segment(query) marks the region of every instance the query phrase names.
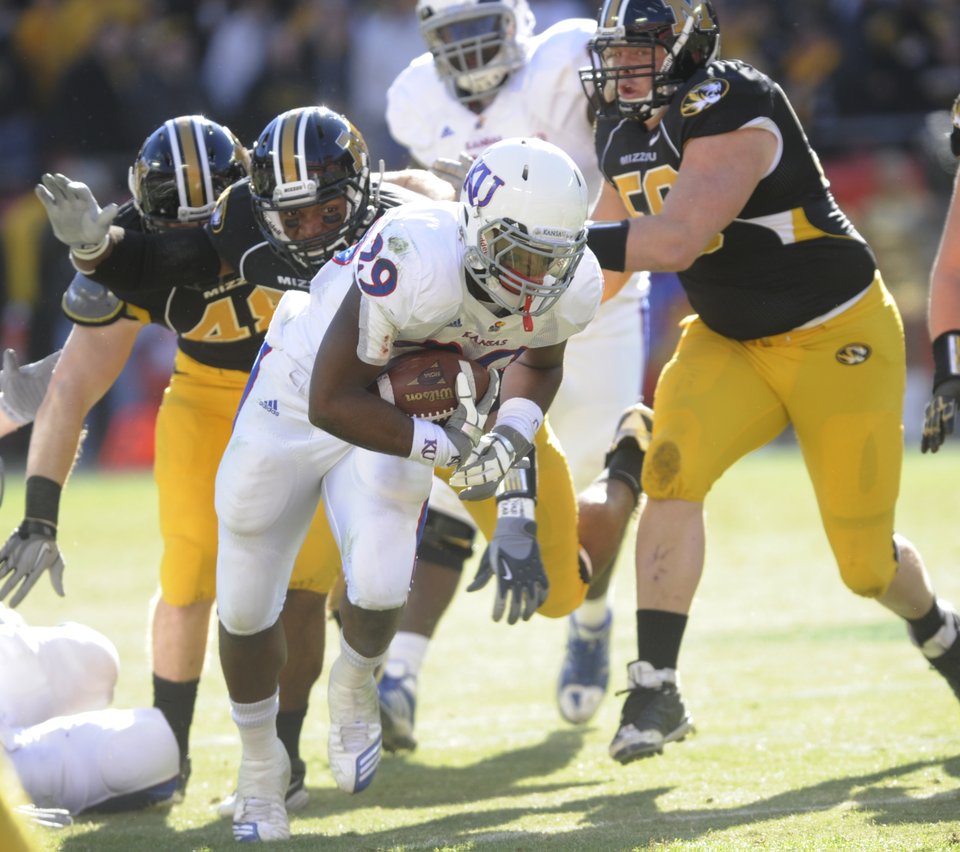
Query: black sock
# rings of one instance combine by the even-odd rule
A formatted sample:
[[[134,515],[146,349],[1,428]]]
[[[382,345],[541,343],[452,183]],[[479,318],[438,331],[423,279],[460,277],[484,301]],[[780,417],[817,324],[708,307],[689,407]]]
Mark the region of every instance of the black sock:
[[[616,479],[626,484],[632,492],[637,502],[642,490],[641,482],[642,468],[645,454],[640,449],[636,441],[631,439],[622,441],[606,459],[606,464],[609,479]]]
[[[180,751],[181,761],[189,755],[189,734],[195,708],[199,679],[185,682],[176,682],[165,679],[153,674],[154,707],[160,709],[173,731]]]
[[[945,623],[944,614],[935,598],[930,610],[924,615],[917,619],[906,619],[911,629],[914,639],[921,645],[933,637]]]
[[[638,645],[638,659],[649,662],[655,669],[669,668],[676,669],[680,646],[688,619],[687,615],[652,609],[638,609],[636,613]]]
[[[286,749],[291,761],[299,759],[299,742],[307,708],[297,710],[279,711],[276,722],[277,734]]]

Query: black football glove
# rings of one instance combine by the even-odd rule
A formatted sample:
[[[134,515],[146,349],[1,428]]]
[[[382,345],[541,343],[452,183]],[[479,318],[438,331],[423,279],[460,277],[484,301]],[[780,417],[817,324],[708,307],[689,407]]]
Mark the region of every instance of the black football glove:
[[[63,580],[64,562],[56,541],[56,526],[47,522],[33,519],[26,519],[14,530],[0,551],[0,580],[7,579],[0,589],[0,602],[16,588],[20,586],[8,604],[15,609],[37,582],[44,571],[49,570],[52,586],[59,596],[64,597]]]
[[[477,574],[466,590],[471,592],[483,589],[496,573],[497,584],[492,617],[494,621],[500,621],[509,599],[510,605],[506,623],[513,625],[520,619],[527,621],[547,598],[549,585],[536,536],[537,524],[531,519],[520,517],[499,517],[494,534],[482,557]]]
[[[936,386],[932,398],[925,407],[921,446],[922,453],[937,452],[946,437],[954,432],[958,408],[960,404],[960,376],[944,380]]]

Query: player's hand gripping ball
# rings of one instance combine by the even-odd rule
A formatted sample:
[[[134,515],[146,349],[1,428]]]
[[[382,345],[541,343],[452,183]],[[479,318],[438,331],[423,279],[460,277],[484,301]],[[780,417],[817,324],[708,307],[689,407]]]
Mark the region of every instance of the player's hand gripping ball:
[[[441,424],[457,410],[458,402],[455,386],[457,374],[462,371],[466,374],[474,400],[479,400],[486,393],[490,380],[487,368],[475,362],[464,359],[457,353],[444,350],[419,350],[396,357],[378,378],[373,389],[384,399],[409,415]]]

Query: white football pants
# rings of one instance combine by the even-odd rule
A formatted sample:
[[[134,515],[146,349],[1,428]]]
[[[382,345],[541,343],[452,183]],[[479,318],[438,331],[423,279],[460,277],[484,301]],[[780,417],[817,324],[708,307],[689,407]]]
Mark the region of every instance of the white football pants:
[[[397,608],[405,602],[414,569],[417,545],[434,469],[415,461],[361,449],[312,426],[307,418],[309,375],[282,351],[265,348],[255,366],[217,475],[215,502],[219,525],[219,546],[217,570],[217,604],[220,621],[232,635],[253,635],[273,625],[280,615],[293,563],[321,498],[340,552],[348,598],[354,605],[371,611]]]

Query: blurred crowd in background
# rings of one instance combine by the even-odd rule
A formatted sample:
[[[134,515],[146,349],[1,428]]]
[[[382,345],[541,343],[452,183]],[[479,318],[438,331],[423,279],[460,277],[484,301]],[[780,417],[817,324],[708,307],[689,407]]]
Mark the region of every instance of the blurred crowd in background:
[[[381,158],[388,169],[407,166],[406,153],[391,140],[383,120],[386,88],[407,63],[425,50],[415,15],[416,0],[47,0],[0,2],[0,346],[15,348],[23,361],[39,358],[63,344],[70,327],[60,312],[60,297],[73,274],[64,248],[54,239],[32,188],[44,171],[58,171],[88,183],[101,203],[126,199],[126,173],[143,139],[167,117],[200,112],[231,128],[249,145],[273,116],[290,107],[321,102],[347,115],[366,137],[374,164]],[[923,398],[929,387],[929,348],[924,325],[927,277],[938,239],[955,166],[947,145],[949,109],[960,88],[960,2],[956,0],[714,0],[722,28],[721,56],[745,59],[777,79],[786,89],[821,159],[839,202],[877,252],[883,272],[904,313],[912,378],[908,392]],[[172,364],[172,338],[163,329],[145,331],[121,380],[92,414],[82,465],[148,465],[152,457],[152,422]],[[646,387],[649,400],[660,367],[672,350],[686,303],[675,287],[654,287],[652,295],[653,349]],[[540,32],[563,17],[596,17],[598,1],[530,0]],[[9,461],[23,455],[29,429],[5,439],[3,453]],[[920,404],[907,401],[908,437],[920,421]]]

